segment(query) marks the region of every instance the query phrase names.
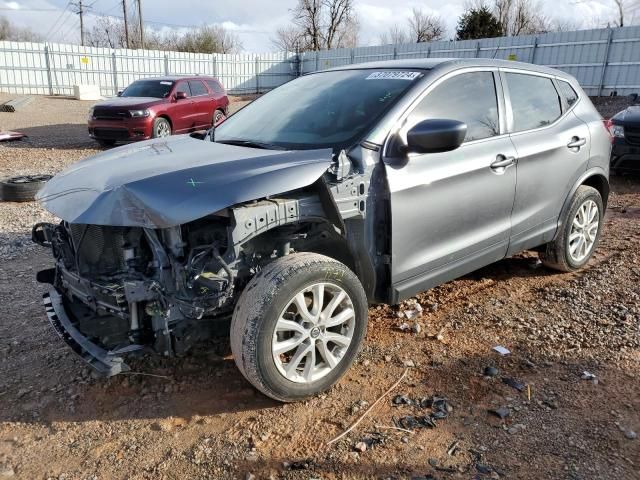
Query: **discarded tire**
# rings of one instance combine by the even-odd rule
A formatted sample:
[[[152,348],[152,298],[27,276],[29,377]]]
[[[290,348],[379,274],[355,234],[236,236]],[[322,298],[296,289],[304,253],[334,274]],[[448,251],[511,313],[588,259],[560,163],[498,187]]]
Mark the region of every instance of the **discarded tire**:
[[[16,202],[24,202],[34,200],[36,194],[52,176],[50,175],[24,175],[1,180],[0,183],[0,197],[3,201]]]

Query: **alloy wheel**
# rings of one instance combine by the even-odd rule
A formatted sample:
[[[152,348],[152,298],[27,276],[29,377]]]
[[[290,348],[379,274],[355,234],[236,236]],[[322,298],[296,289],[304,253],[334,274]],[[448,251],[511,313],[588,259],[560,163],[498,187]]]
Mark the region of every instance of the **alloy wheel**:
[[[572,223],[568,245],[569,254],[575,262],[581,262],[591,253],[597,237],[599,225],[599,210],[597,204],[592,200],[586,200],[578,209]]]
[[[158,123],[156,130],[156,136],[159,138],[165,137],[169,136],[171,132],[169,124],[165,121],[163,121]]]
[[[278,370],[286,379],[298,383],[310,383],[318,380],[331,372],[344,358],[352,340],[355,329],[356,315],[351,298],[341,287],[330,283],[318,283],[303,289],[293,296],[278,318],[272,340],[272,356]]]

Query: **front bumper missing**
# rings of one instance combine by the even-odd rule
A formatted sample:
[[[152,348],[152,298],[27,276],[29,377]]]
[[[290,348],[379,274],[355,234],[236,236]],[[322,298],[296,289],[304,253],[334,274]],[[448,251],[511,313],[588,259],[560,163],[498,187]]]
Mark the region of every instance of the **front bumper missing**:
[[[79,331],[72,323],[65,310],[63,302],[62,296],[56,289],[52,289],[43,295],[45,308],[50,324],[59,336],[70,346],[72,350],[97,371],[101,374],[108,377],[131,370],[121,357],[115,355],[92,342]]]

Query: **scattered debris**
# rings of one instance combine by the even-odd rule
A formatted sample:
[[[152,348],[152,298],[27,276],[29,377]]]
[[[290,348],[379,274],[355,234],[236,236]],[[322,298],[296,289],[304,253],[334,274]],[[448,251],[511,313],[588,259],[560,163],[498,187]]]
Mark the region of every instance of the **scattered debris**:
[[[308,470],[312,464],[312,460],[300,460],[302,461],[287,462],[283,462],[283,466],[285,469],[292,470]]]
[[[400,384],[404,379],[408,373],[408,369],[405,369],[403,373],[399,379],[388,389],[374,401],[360,417],[348,428],[344,432],[339,435],[335,437],[326,444],[329,445],[337,441],[346,435],[358,425],[364,418],[377,404]]]
[[[450,456],[453,456],[458,448],[460,442],[457,440],[451,444],[447,450],[447,454]]]
[[[414,433],[413,431],[402,428],[395,426],[375,425],[375,428],[380,429],[396,430],[402,432],[413,434]]]
[[[494,377],[498,375],[499,371],[496,367],[491,366],[487,366],[484,370],[484,376],[489,377]]]
[[[11,131],[1,131],[0,134],[0,141],[12,141],[21,139],[25,137],[26,137],[26,135],[19,132]]]
[[[403,361],[403,366],[408,368],[412,368],[416,366],[414,361],[410,359]]]
[[[630,440],[634,440],[638,437],[637,436],[636,432],[630,429],[625,429],[621,428],[626,438]]]
[[[582,375],[581,378],[584,380],[594,380],[596,379],[596,375],[585,370]]]
[[[525,384],[515,379],[508,377],[503,377],[502,380],[505,384],[521,392],[525,389]]]
[[[411,330],[411,327],[409,323],[405,322],[404,322],[398,326],[398,329],[401,331],[407,331]]]
[[[493,414],[502,419],[507,418],[510,414],[510,409],[506,407],[498,407],[500,408],[493,409],[489,409],[488,412]]]
[[[397,395],[393,398],[392,403],[395,405],[411,405],[415,402],[405,395]]]
[[[491,473],[493,469],[489,466],[480,463],[476,463],[476,470],[480,473],[484,475],[485,474],[489,474]]]
[[[521,431],[526,429],[526,425],[522,424],[515,424],[508,428],[507,432],[512,435],[517,433]]]
[[[361,453],[365,452],[367,449],[367,444],[363,441],[359,441],[361,442],[357,442],[354,447],[355,450]]]
[[[500,355],[505,356],[510,354],[512,352],[505,347],[500,345],[497,346],[493,347],[493,350],[499,353]]]

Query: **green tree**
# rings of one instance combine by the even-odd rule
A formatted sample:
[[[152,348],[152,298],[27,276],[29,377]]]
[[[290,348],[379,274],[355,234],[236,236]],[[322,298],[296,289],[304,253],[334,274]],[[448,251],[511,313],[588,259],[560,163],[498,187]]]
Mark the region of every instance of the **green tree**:
[[[464,40],[486,38],[491,38],[503,36],[504,32],[499,21],[485,5],[477,8],[473,8],[463,13],[458,22],[457,31],[457,40]]]

